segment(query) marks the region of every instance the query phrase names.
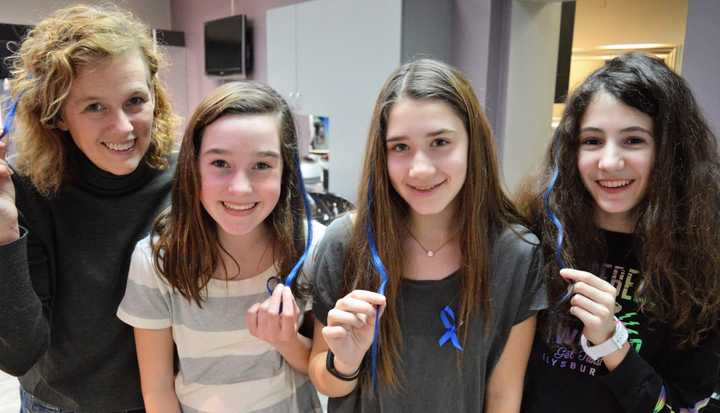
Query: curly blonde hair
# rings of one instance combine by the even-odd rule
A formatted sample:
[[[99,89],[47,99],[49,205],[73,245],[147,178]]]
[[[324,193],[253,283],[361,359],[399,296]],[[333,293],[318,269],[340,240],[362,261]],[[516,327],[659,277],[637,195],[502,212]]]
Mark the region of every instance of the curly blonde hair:
[[[68,179],[68,157],[70,140],[65,138],[66,133],[58,128],[64,102],[68,96],[74,79],[80,69],[95,64],[99,61],[138,49],[146,62],[149,72],[149,84],[155,100],[153,129],[146,160],[151,167],[164,170],[168,164],[166,157],[174,146],[174,132],[179,120],[173,113],[168,95],[158,76],[158,70],[164,63],[161,55],[155,46],[150,29],[130,13],[110,5],[96,6],[79,5],[61,9],[42,21],[28,33],[20,48],[10,59],[12,78],[10,82],[12,98],[18,101],[17,112],[17,168],[22,174],[26,175],[41,194],[48,196],[57,191],[63,182]]]

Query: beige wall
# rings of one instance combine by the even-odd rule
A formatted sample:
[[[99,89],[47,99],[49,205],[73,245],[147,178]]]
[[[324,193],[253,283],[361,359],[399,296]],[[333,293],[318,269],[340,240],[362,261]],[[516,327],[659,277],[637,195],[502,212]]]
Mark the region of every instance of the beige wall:
[[[507,189],[515,193],[523,179],[540,165],[551,136],[551,104],[553,100],[557,59],[561,9],[560,3],[527,2],[516,0],[511,5],[510,40],[504,118],[502,122],[503,138],[501,156],[503,173]]]
[[[596,69],[602,66],[605,60],[615,52],[611,50],[601,50],[602,46],[625,44],[655,44],[678,47],[676,56],[677,62],[676,70],[680,71],[688,10],[688,0],[577,0],[573,38],[573,57],[571,63],[569,85],[570,91]],[[553,120],[557,121],[563,112],[564,104],[554,104],[553,109]],[[596,59],[582,58],[594,54],[603,54],[602,58]]]
[[[576,0],[576,16],[573,43],[573,49],[592,49],[602,45],[625,43],[647,43],[682,44],[685,36],[688,5],[688,0]]]

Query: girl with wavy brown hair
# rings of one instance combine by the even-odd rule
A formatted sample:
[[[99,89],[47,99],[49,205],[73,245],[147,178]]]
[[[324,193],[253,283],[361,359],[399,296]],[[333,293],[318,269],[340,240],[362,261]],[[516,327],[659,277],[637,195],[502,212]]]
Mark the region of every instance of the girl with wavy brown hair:
[[[707,126],[686,82],[658,59],[641,54],[628,54],[612,59],[582,82],[568,99],[564,113],[550,145],[541,178],[524,194],[522,203],[542,241],[551,307],[542,314],[529,366],[523,412],[696,412],[704,406],[712,393],[720,365],[718,330],[720,318],[720,163],[716,138]]]
[[[330,396],[330,412],[380,412],[459,411],[519,412],[525,368],[535,327],[535,313],[546,305],[536,238],[520,225],[520,217],[501,188],[493,136],[471,86],[459,71],[439,61],[419,60],[400,66],[386,81],[375,104],[366,151],[357,212],[333,222],[318,249],[318,260],[314,270],[314,309],[316,320],[309,375],[319,391]]]
[[[297,135],[289,107],[279,94],[267,86],[254,82],[233,82],[219,87],[201,102],[190,120],[180,148],[176,177],[172,191],[172,207],[158,218],[152,236],[139,241],[133,255],[125,296],[118,310],[118,317],[134,327],[146,410],[150,412],[248,412],[252,411],[319,412],[320,406],[316,391],[306,376],[311,340],[298,331],[304,320],[307,293],[301,266],[324,228],[310,219],[299,169]],[[173,344],[177,349],[179,371],[174,375]]]
[[[64,8],[38,23],[27,35],[11,61],[11,93],[17,109],[16,128],[5,139],[15,139],[18,151],[14,168],[4,161],[5,143],[0,143],[0,325],[0,369],[20,378],[22,412],[51,411],[64,412],[132,411],[143,407],[132,331],[114,316],[125,287],[133,244],[147,234],[157,213],[167,204],[173,167],[171,155],[175,118],[158,74],[162,62],[148,28],[129,13],[112,7],[77,6]]]

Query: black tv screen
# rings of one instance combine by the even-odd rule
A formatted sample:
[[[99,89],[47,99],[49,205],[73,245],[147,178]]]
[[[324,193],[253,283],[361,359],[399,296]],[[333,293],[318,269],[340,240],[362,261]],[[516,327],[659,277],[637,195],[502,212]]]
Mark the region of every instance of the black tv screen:
[[[245,15],[237,15],[206,22],[204,26],[205,50],[205,68],[207,74],[223,76],[230,75],[248,75],[250,64],[249,32]]]
[[[17,42],[13,41],[0,40],[0,79],[8,78],[11,76],[8,58],[12,55],[12,51],[17,47]]]
[[[9,67],[7,58],[19,49],[21,43],[26,34],[32,29],[32,26],[0,23],[0,79],[10,77]]]

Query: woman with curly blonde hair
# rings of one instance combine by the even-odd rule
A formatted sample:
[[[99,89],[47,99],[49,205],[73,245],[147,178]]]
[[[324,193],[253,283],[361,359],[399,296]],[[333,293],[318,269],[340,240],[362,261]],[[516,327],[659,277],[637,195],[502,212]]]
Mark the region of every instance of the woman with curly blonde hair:
[[[11,60],[11,89],[16,108],[16,127],[11,136],[17,144],[17,159],[12,168],[5,159],[6,143],[0,142],[0,269],[0,307],[0,369],[20,378],[22,412],[51,411],[140,411],[143,405],[132,330],[114,316],[124,292],[133,245],[147,234],[157,213],[168,203],[174,160],[170,155],[176,119],[157,73],[162,62],[148,28],[129,13],[111,7],[75,6],[59,10],[30,31]]]

